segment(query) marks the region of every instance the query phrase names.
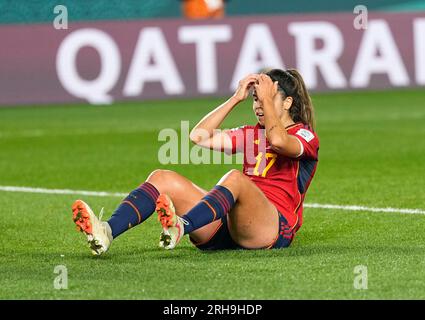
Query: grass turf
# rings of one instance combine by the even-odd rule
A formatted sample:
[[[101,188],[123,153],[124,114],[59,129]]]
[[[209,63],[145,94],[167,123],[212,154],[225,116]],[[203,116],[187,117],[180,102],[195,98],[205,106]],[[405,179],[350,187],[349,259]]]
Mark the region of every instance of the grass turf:
[[[70,205],[77,196],[0,192],[0,299],[287,299],[425,299],[425,271],[424,216],[393,213],[354,212],[337,210],[305,209],[304,224],[290,248],[282,250],[221,252],[204,253],[197,250],[186,239],[176,250],[164,252],[157,248],[159,228],[154,218],[118,237],[106,256],[92,258],[81,234],[77,233],[71,220]],[[180,128],[180,120],[190,120],[192,125],[214,106],[220,103],[221,98],[117,104],[105,107],[82,105],[0,109],[0,185],[126,192],[135,188],[153,169],[166,167],[181,173],[208,190],[224,173],[236,165],[158,165],[158,131],[165,127]],[[320,94],[314,95],[321,144],[318,170],[305,202],[360,205],[380,207],[425,208],[425,167],[422,162],[425,151],[425,92],[417,90]],[[255,121],[250,110],[250,103],[246,102],[235,110],[224,125],[230,127]],[[119,202],[119,198],[83,197],[97,211],[104,207],[108,217]],[[368,266],[368,290],[354,290],[354,268],[358,265]],[[66,265],[69,277],[67,290],[54,290],[54,268],[58,265]]]

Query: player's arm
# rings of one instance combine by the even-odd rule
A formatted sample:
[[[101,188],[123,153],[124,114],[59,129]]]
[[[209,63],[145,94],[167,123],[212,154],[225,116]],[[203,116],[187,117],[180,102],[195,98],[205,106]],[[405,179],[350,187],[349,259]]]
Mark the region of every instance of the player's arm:
[[[216,129],[220,128],[222,123],[227,116],[233,109],[237,105],[248,97],[249,92],[259,75],[251,74],[239,82],[239,85],[235,93],[232,97],[209,113],[193,128],[190,134],[190,140],[194,143],[203,147],[218,150],[222,150],[226,151],[232,149],[232,142],[226,131],[217,131]]]
[[[293,158],[297,158],[303,153],[303,145],[297,137],[288,134],[285,128],[279,118],[274,107],[274,99],[278,91],[277,86],[277,82],[273,83],[270,77],[263,74],[258,77],[258,84],[255,85],[256,95],[262,104],[264,112],[264,123],[266,131],[266,136],[272,149],[278,153]],[[288,99],[292,99],[290,96]]]

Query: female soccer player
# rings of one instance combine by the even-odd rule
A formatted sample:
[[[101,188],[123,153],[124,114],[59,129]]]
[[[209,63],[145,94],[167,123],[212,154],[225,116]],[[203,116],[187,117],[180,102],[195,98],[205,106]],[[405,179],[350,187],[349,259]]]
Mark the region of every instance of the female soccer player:
[[[99,255],[107,251],[113,239],[130,228],[143,222],[156,211],[163,230],[160,237],[160,248],[173,249],[185,234],[189,234],[191,242],[201,250],[285,248],[289,246],[302,223],[303,200],[315,172],[318,160],[319,141],[314,129],[313,106],[301,75],[295,69],[285,70],[274,69],[264,74],[252,74],[241,80],[235,93],[231,98],[208,114],[194,127],[189,138],[197,145],[230,153],[244,152],[244,171],[232,170],[225,174],[213,189],[207,192],[177,173],[166,170],[154,170],[144,183],[128,195],[116,210],[108,222],[103,222],[95,216],[89,206],[79,199],[73,205],[73,217],[78,229],[86,235],[93,254]],[[230,130],[216,131],[228,114],[242,101],[248,97],[250,90],[253,90],[253,109],[258,123],[254,126],[244,126]]]

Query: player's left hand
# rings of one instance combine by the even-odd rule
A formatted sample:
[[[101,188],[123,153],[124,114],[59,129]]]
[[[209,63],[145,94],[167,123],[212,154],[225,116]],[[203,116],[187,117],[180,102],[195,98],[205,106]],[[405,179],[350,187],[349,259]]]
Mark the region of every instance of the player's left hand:
[[[278,91],[278,84],[277,80],[274,84],[272,80],[268,75],[262,74],[258,76],[257,82],[254,86],[256,93],[257,96],[260,101],[264,101],[267,97],[268,98],[274,99],[274,98]]]

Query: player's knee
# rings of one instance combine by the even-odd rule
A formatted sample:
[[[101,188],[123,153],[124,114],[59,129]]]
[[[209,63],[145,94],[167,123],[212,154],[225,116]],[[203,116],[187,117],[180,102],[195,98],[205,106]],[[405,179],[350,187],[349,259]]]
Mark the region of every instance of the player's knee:
[[[236,169],[233,169],[228,172],[229,178],[233,179],[237,181],[239,181],[242,177],[243,179],[244,175],[241,171]]]
[[[232,169],[224,176],[221,182],[226,185],[239,185],[241,181],[244,177],[242,172],[238,170],[234,169]]]
[[[148,182],[155,184],[161,184],[162,182],[169,181],[171,180],[173,176],[178,175],[174,171],[161,169],[157,169],[150,173],[150,174],[146,180]]]
[[[179,174],[173,171],[169,170],[160,169],[156,169],[149,175],[146,181],[152,184],[157,188],[160,193],[169,193],[176,190],[176,189],[180,188],[179,178]]]

